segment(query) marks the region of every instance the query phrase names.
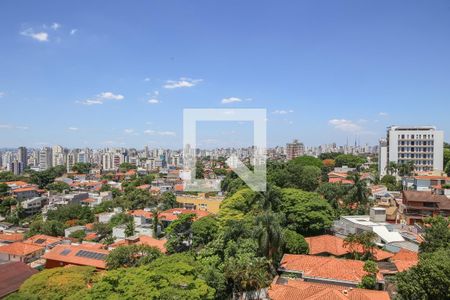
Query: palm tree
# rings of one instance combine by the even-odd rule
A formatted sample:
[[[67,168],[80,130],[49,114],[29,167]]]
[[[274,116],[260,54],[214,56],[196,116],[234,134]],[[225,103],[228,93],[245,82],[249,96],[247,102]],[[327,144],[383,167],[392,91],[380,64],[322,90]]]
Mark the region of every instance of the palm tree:
[[[356,258],[356,246],[360,243],[356,234],[349,234],[344,240],[343,246],[346,248],[348,248],[351,253],[353,258]]]
[[[368,190],[367,183],[367,179],[361,179],[361,177],[359,173],[355,172],[347,177],[348,179],[353,181],[353,186],[349,192],[349,197],[348,201],[352,204],[353,203],[355,203],[359,206],[357,207],[364,206],[368,203],[369,188]]]
[[[159,208],[158,210],[157,208],[152,211],[152,219],[153,233],[153,237],[157,239],[158,239],[158,227],[160,224],[161,223],[159,219]]]
[[[387,174],[391,175],[396,174],[398,170],[398,166],[397,163],[393,162],[389,162],[387,166],[386,165],[386,170]]]
[[[265,212],[256,217],[256,221],[255,238],[257,239],[261,253],[269,259],[273,259],[278,252],[281,246],[282,238],[281,228],[279,220],[276,214],[272,212]]]
[[[135,231],[134,220],[129,221],[126,225],[125,232],[124,232],[126,237],[129,237],[134,235]]]
[[[364,232],[358,236],[359,243],[362,247],[364,252],[363,255],[365,259],[369,259],[373,258],[374,255],[374,251],[376,247],[375,240],[377,236],[377,234],[372,231],[366,231]]]

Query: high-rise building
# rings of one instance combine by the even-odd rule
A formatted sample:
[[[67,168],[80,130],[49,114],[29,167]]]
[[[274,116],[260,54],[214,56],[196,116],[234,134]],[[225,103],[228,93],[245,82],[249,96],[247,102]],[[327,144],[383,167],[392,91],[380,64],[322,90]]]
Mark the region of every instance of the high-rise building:
[[[295,139],[292,143],[287,143],[286,148],[286,154],[287,160],[291,160],[304,154],[304,150],[305,150],[303,143],[297,142],[299,141]]]
[[[386,175],[386,169],[389,163],[393,162],[399,165],[413,162],[415,172],[432,171],[443,171],[443,158],[444,132],[438,130],[433,126],[413,126],[409,127],[391,126],[387,130],[387,135],[386,139],[380,141],[379,150],[379,168],[380,176]]]
[[[56,145],[52,147],[52,166],[64,165],[65,163],[65,154],[64,149],[63,147],[59,145]]]
[[[27,148],[25,147],[19,147],[18,150],[17,157],[17,161],[21,163],[21,174],[23,171],[27,166],[27,158],[28,160],[27,152]]]
[[[49,147],[43,147],[39,153],[39,169],[42,170],[46,170],[52,167],[52,149]]]

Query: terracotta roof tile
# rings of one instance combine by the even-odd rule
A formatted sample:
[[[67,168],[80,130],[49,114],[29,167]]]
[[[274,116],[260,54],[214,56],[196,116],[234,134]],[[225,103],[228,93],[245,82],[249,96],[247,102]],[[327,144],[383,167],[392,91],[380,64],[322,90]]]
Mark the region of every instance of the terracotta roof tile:
[[[344,246],[344,239],[335,236],[329,235],[320,235],[322,236],[309,237],[305,239],[309,246],[309,255],[316,255],[326,253],[335,256],[342,256],[351,253],[350,249]],[[374,249],[374,255],[376,260],[379,261],[387,259],[393,256],[395,254],[379,249]],[[363,253],[363,246],[358,245],[355,249],[358,253]]]
[[[35,235],[25,240],[24,243],[34,244],[40,246],[46,246],[61,242],[63,239],[64,238],[50,236],[46,235],[38,234],[40,235]]]
[[[14,242],[16,243],[9,244],[2,246],[0,246],[0,253],[4,253],[13,255],[24,256],[40,251],[44,251],[44,247],[32,244],[21,242]]]
[[[101,269],[106,269],[105,257],[104,256],[100,259],[90,258],[86,256],[80,256],[80,251],[87,251],[91,253],[97,253],[95,254],[105,255],[109,254],[109,250],[98,249],[88,246],[84,245],[59,245],[54,248],[48,252],[42,257],[46,259],[63,262],[67,264],[79,265],[88,266],[92,266]]]
[[[0,233],[0,241],[6,241],[11,242],[22,241],[24,238],[24,234],[20,233]]]
[[[419,260],[418,253],[406,249],[402,249],[392,257],[391,260],[394,263],[398,270],[400,272],[404,271],[416,265],[418,265],[417,264]]]
[[[326,284],[307,282],[299,280],[293,280],[289,279],[284,283],[273,283],[268,291],[270,299],[275,300],[296,300],[300,299],[305,300],[320,300],[324,299],[329,300],[389,300],[390,298],[388,293],[384,291],[378,291],[355,288]]]
[[[11,263],[0,264],[0,298],[2,298],[9,294],[14,292],[18,290],[22,283],[30,277],[38,272],[37,270],[33,269],[24,263],[20,262],[9,262]]]
[[[359,283],[367,273],[363,270],[364,262],[355,260],[341,259],[330,257],[326,257],[306,255],[301,255],[285,254],[282,259],[280,266],[281,271],[302,273],[304,277],[319,278],[329,280],[342,281],[354,283]],[[383,278],[380,272],[377,276],[378,281],[383,279]]]

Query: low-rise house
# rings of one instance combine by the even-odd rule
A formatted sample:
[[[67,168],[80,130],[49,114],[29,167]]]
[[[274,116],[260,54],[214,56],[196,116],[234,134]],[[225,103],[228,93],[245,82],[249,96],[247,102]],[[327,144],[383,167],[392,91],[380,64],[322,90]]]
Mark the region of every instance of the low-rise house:
[[[122,212],[122,210],[119,206],[119,208],[114,208],[113,212],[106,212],[100,213],[96,215],[97,220],[99,223],[103,223],[105,224],[109,222],[114,216]]]
[[[47,198],[45,197],[33,197],[35,198],[28,199],[21,201],[21,205],[24,210],[26,214],[31,215],[38,213],[47,201]]]
[[[14,233],[4,232],[0,232],[0,245],[10,244],[16,242],[25,240],[24,239],[24,234],[22,233]]]
[[[334,300],[390,300],[389,294],[384,291],[379,291],[356,288],[350,288],[347,286],[342,286],[320,283],[316,283],[299,280],[276,277],[268,291],[268,295],[271,300],[296,300],[300,299],[305,300],[317,300],[321,299]]]
[[[39,246],[45,247],[47,251],[48,250],[51,249],[57,245],[63,243],[64,239],[59,237],[56,237],[40,234],[31,237],[25,240],[24,243],[27,243]]]
[[[342,238],[330,235],[320,235],[322,236],[317,236],[305,238],[306,242],[308,243],[309,249],[309,254],[319,256],[327,256],[342,257],[350,255],[354,251],[358,253],[363,254],[365,249],[360,245],[356,245],[353,250],[345,246],[344,239]],[[375,261],[383,261],[388,259],[394,256],[394,254],[380,249],[374,249],[373,253]]]
[[[307,255],[284,254],[282,259],[278,271],[282,273],[282,276],[293,277],[309,282],[340,285],[340,286],[355,287],[360,284],[363,278],[368,273],[363,270],[364,265],[363,261],[345,259],[341,259],[330,257],[326,257]],[[379,272],[376,277],[378,286],[380,289],[384,286],[384,281],[382,276]]]
[[[43,255],[45,251],[44,247],[32,244],[21,242],[16,242],[6,245],[0,246],[0,260],[11,261],[17,261],[27,263],[31,262],[38,259]]]
[[[208,197],[203,193],[197,196],[191,195],[178,195],[176,198],[177,203],[179,203],[182,208],[193,210],[198,210],[207,211],[211,213],[217,214],[219,211],[220,205],[225,197]]]
[[[156,239],[150,236],[142,235],[139,236],[131,237],[119,240],[110,246],[109,249],[113,249],[120,246],[127,245],[137,244],[138,245],[145,245],[158,248],[162,253],[166,253],[167,251],[165,245],[167,241],[166,239]]]
[[[39,190],[40,189],[36,186],[26,186],[28,187],[18,188],[11,191],[11,194],[16,197],[16,199],[20,201],[20,200],[29,199],[36,197],[38,197],[45,191]]]
[[[109,253],[109,250],[100,249],[96,247],[83,244],[81,245],[58,245],[52,249],[43,256],[46,260],[45,267],[48,269],[69,265],[86,266],[90,266],[94,267],[98,269],[106,269],[106,258]]]
[[[418,254],[419,253],[404,249],[401,249],[400,251],[393,256],[390,260],[396,267],[399,273],[400,272],[407,270],[412,267],[418,264],[419,258]]]
[[[402,191],[403,196],[399,211],[402,222],[408,225],[413,225],[416,223],[422,224],[424,218],[440,215],[446,217],[450,216],[450,199],[443,195],[440,195],[432,192],[418,191]]]
[[[429,176],[425,175],[420,175],[422,176],[405,177],[402,181],[403,186],[409,189],[412,189],[418,191],[430,191],[434,188],[432,187],[447,185],[445,184],[450,184],[450,177],[446,176],[439,176],[433,175]]]
[[[381,246],[397,242],[405,242],[405,240],[395,225],[386,222],[386,212],[385,208],[377,207],[370,208],[370,215],[342,216],[341,215],[340,220],[334,222],[333,226],[333,230],[336,234],[344,236],[351,234],[357,234],[369,231],[374,232],[377,236],[376,242]]]
[[[21,262],[10,262],[8,263],[0,264],[0,298],[6,297],[6,296],[19,290],[20,286],[30,277],[39,272],[26,264]]]

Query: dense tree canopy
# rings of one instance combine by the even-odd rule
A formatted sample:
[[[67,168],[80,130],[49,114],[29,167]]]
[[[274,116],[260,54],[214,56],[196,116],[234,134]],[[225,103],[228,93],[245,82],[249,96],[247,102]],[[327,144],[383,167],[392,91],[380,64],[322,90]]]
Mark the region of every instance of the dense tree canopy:
[[[203,269],[191,254],[175,254],[170,256],[164,256],[160,257],[148,265],[132,268],[121,268],[110,271],[100,278],[87,293],[87,299],[177,299],[195,300],[208,299],[213,299],[215,290],[206,283],[201,277],[200,271]]]
[[[288,228],[297,232],[308,236],[321,234],[331,227],[333,216],[333,210],[326,200],[324,200],[318,193],[307,192],[296,189],[288,188],[290,189],[282,189],[282,195],[281,210],[285,215]]]
[[[145,245],[128,245],[126,246],[120,246],[112,250],[108,255],[106,261],[108,269],[117,269],[123,267],[135,267],[151,263],[153,261],[162,255],[161,251],[159,249]]]
[[[367,161],[363,158],[359,156],[357,156],[350,154],[341,154],[337,156],[336,155],[335,162],[337,167],[347,166],[351,168],[357,168],[359,167]]]
[[[424,300],[443,300],[450,299],[450,253],[449,249],[442,249],[435,252],[424,254],[422,255],[418,264],[410,269],[397,275],[398,299],[403,300],[415,300],[419,299]]]
[[[47,269],[31,277],[22,284],[18,293],[7,298],[10,299],[25,299],[54,300],[71,299],[75,300],[82,299],[83,292],[87,290],[88,285],[93,279],[95,275],[95,268],[91,267],[87,267],[71,266],[73,267]]]
[[[450,252],[450,223],[448,219],[440,216],[425,219],[425,229],[424,240],[420,246],[420,251],[423,253],[430,253],[436,251],[440,249],[446,249]]]

